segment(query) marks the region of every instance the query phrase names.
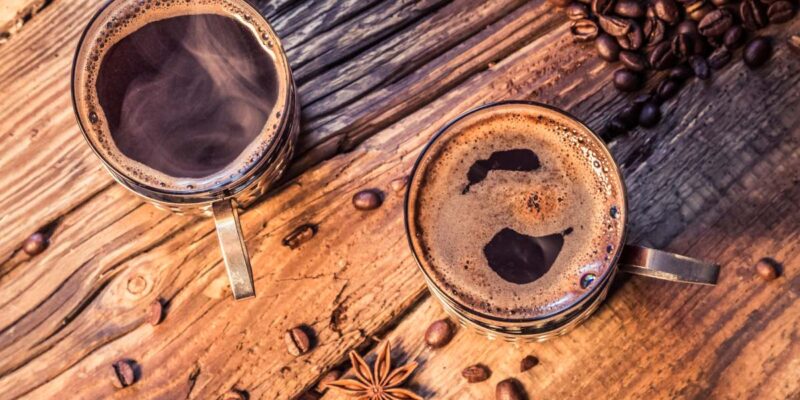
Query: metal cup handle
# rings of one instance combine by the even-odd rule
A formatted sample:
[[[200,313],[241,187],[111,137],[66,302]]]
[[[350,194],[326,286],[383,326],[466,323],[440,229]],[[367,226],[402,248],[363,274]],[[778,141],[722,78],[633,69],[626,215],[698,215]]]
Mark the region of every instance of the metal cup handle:
[[[237,210],[231,198],[213,203],[212,207],[217,233],[233,295],[237,301],[255,296],[254,282],[248,254],[243,238]]]
[[[662,251],[633,245],[625,245],[621,254],[619,262],[619,269],[628,273],[671,281],[708,285],[716,285],[720,269],[719,265],[709,263],[683,256]]]

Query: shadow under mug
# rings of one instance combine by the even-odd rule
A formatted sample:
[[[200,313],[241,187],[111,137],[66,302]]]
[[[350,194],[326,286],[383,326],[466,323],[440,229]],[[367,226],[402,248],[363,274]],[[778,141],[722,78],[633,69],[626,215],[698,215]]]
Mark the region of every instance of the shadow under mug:
[[[89,132],[105,122],[101,113],[91,114],[79,104],[89,95],[86,83],[86,72],[90,68],[101,68],[96,42],[100,35],[104,34],[119,13],[134,12],[148,12],[130,0],[110,0],[95,14],[82,34],[74,57],[71,84],[73,107],[84,138],[109,172],[118,183],[160,208],[173,212],[213,216],[222,253],[234,299],[239,300],[255,296],[254,284],[250,262],[239,222],[238,208],[249,205],[262,195],[276,182],[290,160],[299,130],[299,108],[294,80],[282,46],[275,32],[261,14],[245,0],[226,0],[225,3],[235,8],[258,32],[258,36],[274,63],[278,78],[279,95],[272,113],[278,118],[274,126],[274,132],[268,144],[249,168],[234,178],[206,190],[180,191],[166,190],[112,161],[96,140]]]
[[[446,311],[463,325],[491,338],[499,337],[511,341],[541,341],[566,333],[581,323],[595,311],[606,297],[611,282],[618,271],[671,281],[707,285],[716,285],[720,266],[679,255],[634,245],[625,244],[626,222],[622,221],[622,245],[615,248],[606,273],[598,277],[598,282],[577,300],[560,311],[539,317],[512,319],[485,314],[460,302],[439,286],[426,269],[422,260],[423,256],[411,237],[418,231],[414,225],[413,206],[421,187],[416,184],[420,179],[419,172],[420,166],[427,158],[433,145],[451,132],[450,128],[460,121],[474,114],[505,107],[522,108],[533,115],[554,114],[582,129],[596,143],[597,147],[612,164],[611,173],[619,180],[622,191],[622,215],[627,216],[625,187],[619,168],[605,144],[596,134],[577,119],[564,111],[547,105],[528,101],[504,101],[485,105],[466,112],[449,122],[437,132],[422,151],[412,170],[405,199],[404,214],[406,234],[413,255],[425,278],[429,290],[441,303]]]

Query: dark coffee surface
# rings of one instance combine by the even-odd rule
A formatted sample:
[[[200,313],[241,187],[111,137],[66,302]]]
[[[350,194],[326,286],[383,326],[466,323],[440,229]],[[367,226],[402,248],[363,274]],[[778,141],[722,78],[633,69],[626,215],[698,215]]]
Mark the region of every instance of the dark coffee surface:
[[[122,38],[109,49],[101,63],[96,84],[98,100],[107,119],[109,131],[119,151],[128,158],[173,177],[199,178],[218,172],[230,164],[259,136],[276,101],[277,75],[273,61],[249,29],[230,17],[216,14],[198,14],[177,16],[151,22]]]
[[[413,245],[427,274],[442,292],[466,308],[500,318],[525,319],[538,317],[562,310],[580,301],[594,286],[581,287],[581,277],[586,274],[604,277],[622,240],[624,221],[624,191],[612,159],[599,141],[580,124],[553,110],[527,105],[504,105],[491,107],[469,115],[453,125],[427,151],[412,181],[409,208]]]

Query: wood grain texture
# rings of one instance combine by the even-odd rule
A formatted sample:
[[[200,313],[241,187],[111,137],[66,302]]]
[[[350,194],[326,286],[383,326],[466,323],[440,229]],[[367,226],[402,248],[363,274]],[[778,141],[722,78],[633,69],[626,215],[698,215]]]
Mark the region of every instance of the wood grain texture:
[[[426,293],[408,252],[401,221],[401,195],[390,192],[389,181],[407,173],[418,152],[437,128],[464,110],[489,101],[510,98],[538,99],[568,109],[594,127],[600,127],[626,100],[606,84],[614,68],[596,59],[588,46],[573,44],[563,18],[541,2],[427,2],[404,10],[404,21],[376,25],[368,44],[347,43],[338,57],[339,38],[319,34],[385,10],[379,3],[356,2],[317,6],[299,1],[260,5],[290,46],[319,53],[294,70],[310,69],[300,87],[304,110],[304,149],[288,184],[242,214],[242,224],[253,261],[258,298],[240,303],[231,302],[211,220],[167,214],[143,203],[109,180],[80,138],[68,106],[68,59],[93,3],[56,0],[0,50],[0,144],[4,145],[0,178],[3,184],[0,257],[0,398],[50,398],[66,392],[77,398],[215,398],[232,387],[249,391],[251,398],[290,398],[314,383],[320,373],[343,362],[348,349],[369,347],[371,335],[385,331]],[[731,263],[769,254],[790,263],[797,258],[797,220],[785,217],[797,213],[798,114],[784,112],[798,107],[798,61],[778,46],[775,60],[757,72],[744,71],[740,62],[716,76],[710,84],[694,83],[666,106],[667,118],[657,129],[637,132],[612,142],[612,150],[623,166],[630,191],[632,239],[724,262],[729,272]],[[742,271],[709,292],[632,279],[621,285],[607,306],[582,329],[562,340],[596,344],[599,336],[655,366],[644,378],[629,371],[617,371],[626,381],[614,393],[636,395],[686,387],[675,396],[698,397],[720,393],[739,370],[755,377],[737,384],[735,393],[797,396],[796,353],[789,343],[796,334],[797,273],[787,272],[778,300],[770,304],[769,290],[754,292],[747,265],[733,264]],[[565,358],[561,381],[554,377],[552,393],[568,397],[585,388],[570,380],[595,354],[575,352],[563,342],[552,347],[555,359]],[[396,330],[403,352],[422,355],[415,334],[437,310],[428,298]],[[316,332],[317,348],[297,359],[286,352],[282,332],[298,324],[306,324]],[[139,383],[119,391],[111,385],[110,363],[119,358],[134,358],[142,369]],[[42,255],[30,259],[17,249],[28,233],[55,221],[51,245]],[[358,213],[350,207],[351,194],[368,186],[386,191],[386,203],[377,211]],[[435,358],[445,365],[462,339],[466,348],[487,349],[487,359],[516,356],[506,347],[493,348],[465,334]],[[305,222],[319,224],[318,236],[294,251],[280,245],[282,237]],[[437,398],[448,398],[442,387],[460,387],[457,380],[424,381],[439,377],[426,365],[415,379]],[[166,320],[155,328],[145,323],[147,306],[157,295],[169,301]],[[721,346],[691,346],[663,333],[655,321],[667,323],[674,332],[691,332]],[[781,384],[761,385],[765,373],[748,364],[781,349],[791,349],[768,363]],[[673,360],[650,349],[661,339],[681,348]],[[666,367],[672,362],[694,361],[710,368],[699,371]],[[653,335],[642,346],[613,337],[620,331],[637,340],[644,331]],[[606,351],[609,366],[627,356],[611,347]],[[381,55],[400,46],[396,64]],[[328,56],[325,67],[304,67]],[[772,320],[784,321],[766,335]],[[364,24],[352,41],[366,35]],[[698,325],[682,324],[682,314]],[[796,21],[781,32],[800,28]],[[411,41],[391,42],[402,34]],[[667,307],[681,300],[684,307]]]
[[[4,0],[0,6],[0,44],[5,43],[14,34],[20,30],[27,21],[34,17],[36,13],[42,9],[47,4],[48,0]]]

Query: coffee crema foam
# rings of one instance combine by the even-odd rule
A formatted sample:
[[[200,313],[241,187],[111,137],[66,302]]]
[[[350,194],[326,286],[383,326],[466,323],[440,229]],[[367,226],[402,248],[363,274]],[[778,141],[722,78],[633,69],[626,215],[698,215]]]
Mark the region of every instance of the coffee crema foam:
[[[467,115],[454,123],[431,144],[416,169],[409,191],[408,218],[412,245],[423,270],[439,290],[459,306],[493,318],[517,320],[541,318],[562,311],[579,302],[608,274],[624,236],[625,210],[624,189],[613,160],[601,142],[583,126],[565,115],[550,109],[533,105],[512,103],[492,106]]]
[[[86,136],[106,163],[130,179],[157,189],[180,192],[195,192],[222,187],[236,181],[260,161],[273,147],[277,131],[283,120],[288,99],[289,68],[274,33],[255,9],[243,1],[227,0],[118,0],[109,4],[96,18],[86,32],[77,56],[74,72],[74,96],[76,109]],[[260,129],[250,138],[238,138],[238,143],[229,146],[220,138],[212,139],[236,153],[228,157],[227,164],[207,166],[191,173],[186,168],[163,166],[156,168],[129,156],[131,145],[117,146],[111,127],[120,127],[125,121],[111,121],[98,95],[98,81],[103,73],[101,69],[110,51],[123,40],[167,19],[184,18],[188,16],[223,17],[232,19],[253,36],[251,41],[259,46],[271,61],[271,65],[260,65],[274,70],[274,97],[255,105],[264,116],[238,115],[226,119],[234,121],[248,121],[249,126],[258,123]],[[206,71],[213,83],[224,89],[225,79],[216,79],[215,73],[236,71],[230,64],[222,65],[216,63]],[[204,29],[202,33],[212,40],[220,33]],[[216,54],[208,54],[208,60],[224,58]],[[243,107],[225,105],[234,113]],[[205,59],[198,63],[204,66],[212,65]],[[155,93],[152,96],[167,96],[168,92]],[[126,123],[136,128],[135,119]],[[192,115],[190,110],[180,115]],[[237,127],[242,131],[246,123]],[[197,18],[212,21],[215,18]],[[137,154],[148,154],[140,150]],[[204,97],[198,96],[200,102]]]

